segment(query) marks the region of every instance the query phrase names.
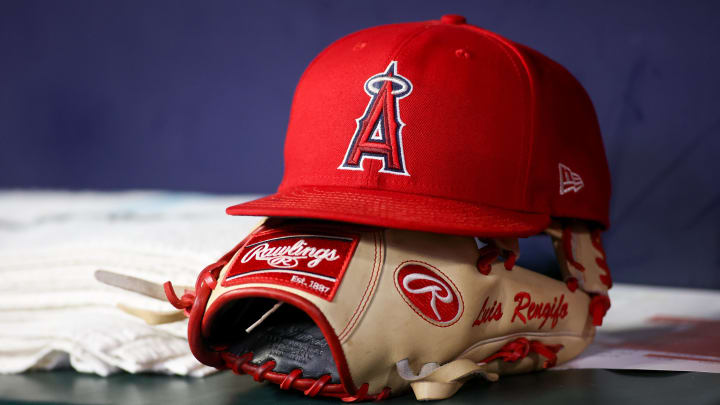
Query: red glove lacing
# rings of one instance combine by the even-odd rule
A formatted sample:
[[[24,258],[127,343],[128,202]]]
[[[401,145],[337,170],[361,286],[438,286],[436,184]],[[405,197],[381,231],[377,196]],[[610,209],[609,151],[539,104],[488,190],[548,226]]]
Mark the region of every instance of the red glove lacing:
[[[482,363],[488,363],[495,360],[500,359],[506,362],[514,362],[522,359],[526,357],[531,353],[536,353],[548,359],[543,363],[542,368],[548,368],[553,367],[557,361],[557,357],[556,353],[563,348],[563,345],[547,345],[539,341],[535,340],[530,341],[525,338],[519,338],[504,345],[499,351],[483,360]]]
[[[358,389],[355,395],[348,394],[342,384],[330,383],[331,376],[326,374],[318,378],[302,378],[302,369],[296,368],[287,374],[273,371],[276,365],[275,361],[270,360],[258,365],[251,363],[254,354],[248,353],[240,356],[224,351],[221,355],[225,362],[227,367],[237,374],[247,374],[252,376],[255,381],[261,382],[266,380],[278,385],[282,390],[294,389],[302,391],[306,396],[313,397],[319,395],[339,398],[346,402],[352,402],[373,400],[377,401],[388,398],[391,392],[390,388],[386,387],[379,393],[375,395],[368,395],[369,384],[365,383]]]

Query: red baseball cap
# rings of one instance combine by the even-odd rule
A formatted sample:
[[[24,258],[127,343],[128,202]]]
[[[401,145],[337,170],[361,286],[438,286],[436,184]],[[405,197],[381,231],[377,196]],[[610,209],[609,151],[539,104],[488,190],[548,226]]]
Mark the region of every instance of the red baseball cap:
[[[384,25],[359,31],[338,40],[320,53],[305,71],[296,89],[285,144],[285,173],[277,194],[228,208],[228,214],[314,218],[430,232],[493,237],[534,235],[546,228],[552,217],[584,219],[607,228],[610,190],[609,173],[598,123],[591,101],[579,82],[563,67],[538,52],[489,31],[466,23],[463,16],[447,15],[436,21]]]

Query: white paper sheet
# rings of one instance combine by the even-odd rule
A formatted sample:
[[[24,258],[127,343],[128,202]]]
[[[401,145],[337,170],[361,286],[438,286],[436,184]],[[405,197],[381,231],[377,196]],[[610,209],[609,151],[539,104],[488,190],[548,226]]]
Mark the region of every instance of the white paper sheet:
[[[616,285],[610,291],[612,307],[598,331],[595,340],[586,351],[573,361],[556,367],[557,370],[592,368],[650,370],[687,371],[720,373],[720,291],[623,285]]]

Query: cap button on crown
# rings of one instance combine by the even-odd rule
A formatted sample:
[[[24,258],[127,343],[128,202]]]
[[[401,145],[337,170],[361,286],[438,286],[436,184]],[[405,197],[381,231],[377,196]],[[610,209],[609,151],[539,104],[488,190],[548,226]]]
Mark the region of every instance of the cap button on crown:
[[[465,17],[460,15],[449,14],[447,15],[443,15],[441,18],[441,23],[458,25],[467,23],[466,22],[466,18]]]

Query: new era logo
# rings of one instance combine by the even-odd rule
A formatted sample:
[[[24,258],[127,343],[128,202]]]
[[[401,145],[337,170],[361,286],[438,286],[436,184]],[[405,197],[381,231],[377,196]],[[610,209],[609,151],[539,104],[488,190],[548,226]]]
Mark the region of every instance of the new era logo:
[[[563,164],[559,162],[560,188],[560,196],[570,192],[577,192],[583,188],[584,184],[582,179],[579,174],[573,172],[570,168]]]

